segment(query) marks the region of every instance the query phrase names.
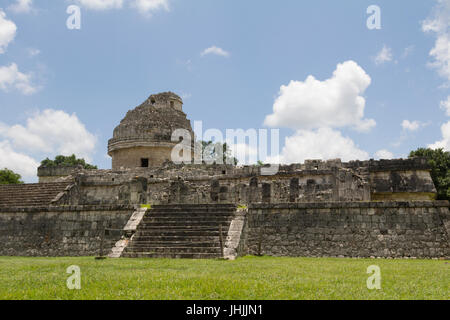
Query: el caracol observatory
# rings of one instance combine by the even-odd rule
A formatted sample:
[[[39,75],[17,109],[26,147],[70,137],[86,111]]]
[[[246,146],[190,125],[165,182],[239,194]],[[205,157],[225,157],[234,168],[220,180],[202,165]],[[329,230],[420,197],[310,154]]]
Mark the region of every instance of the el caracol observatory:
[[[339,159],[315,160],[277,166],[278,170],[269,176],[262,171],[271,164],[237,166],[213,163],[177,163],[175,156],[181,142],[188,149],[186,134],[194,138],[191,124],[182,109],[183,102],[177,94],[167,92],[150,96],[144,103],[129,112],[116,128],[107,149],[112,159],[112,170],[41,166],[38,171],[40,184],[0,185],[0,256],[101,256],[108,250],[109,257],[138,258],[192,258],[196,259],[219,258],[233,259],[246,255],[290,256],[295,257],[409,258],[448,259],[450,255],[450,215],[448,201],[436,201],[437,193],[427,158],[418,158],[343,162]],[[182,139],[177,132],[184,128]]]
[[[178,129],[186,129],[193,135],[191,124],[182,108],[183,102],[179,96],[171,92],[166,92],[152,95],[148,99],[135,109],[129,111],[121,122],[114,130],[113,137],[108,143],[108,153],[112,158],[112,170],[129,169],[144,167],[156,167],[160,166],[171,158],[171,154],[173,147],[179,142],[172,142],[172,136],[173,132]]]

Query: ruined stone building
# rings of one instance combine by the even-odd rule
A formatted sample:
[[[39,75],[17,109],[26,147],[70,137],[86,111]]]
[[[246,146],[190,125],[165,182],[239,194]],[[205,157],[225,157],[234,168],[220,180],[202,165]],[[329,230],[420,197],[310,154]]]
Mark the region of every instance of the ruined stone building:
[[[425,159],[420,159],[342,162],[338,159],[329,161],[310,160],[304,163],[280,166],[276,174],[264,175],[262,166],[244,166],[193,164],[175,164],[170,161],[172,149],[178,143],[171,140],[174,130],[185,129],[194,137],[190,122],[183,111],[183,100],[173,92],[152,95],[142,104],[129,112],[115,129],[112,138],[108,143],[108,153],[112,159],[112,170],[85,170],[78,168],[39,167],[38,174],[40,183],[14,186],[0,186],[0,255],[53,256],[98,255],[101,246],[113,257],[233,258],[242,255],[365,257],[432,258],[449,258],[450,213],[448,201],[436,201],[436,190],[430,175],[430,169]]]
[[[182,110],[183,103],[181,98],[173,93],[169,92],[150,96],[142,105],[133,110],[129,111],[121,122],[114,130],[113,137],[108,143],[108,153],[112,158],[112,169],[114,170],[155,167],[159,167],[165,162],[171,160],[171,154],[173,147],[179,142],[172,142],[172,133],[178,129],[186,129],[193,134],[190,122]]]

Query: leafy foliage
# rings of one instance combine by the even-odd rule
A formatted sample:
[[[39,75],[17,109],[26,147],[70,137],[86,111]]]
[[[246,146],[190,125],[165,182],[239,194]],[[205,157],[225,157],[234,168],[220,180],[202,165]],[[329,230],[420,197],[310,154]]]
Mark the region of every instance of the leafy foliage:
[[[0,170],[0,185],[13,184],[22,184],[23,182],[21,179],[21,175],[14,172],[13,171],[6,168],[2,170]]]
[[[211,141],[205,142],[207,141],[201,141],[202,151],[203,157],[203,161],[209,163],[219,163],[220,158],[218,157],[222,156],[222,163],[225,164],[231,163],[237,166],[238,160],[234,157],[232,157],[230,149],[226,142],[222,144],[220,143],[214,143]],[[222,150],[222,155],[219,151]]]
[[[450,170],[449,172],[450,164],[450,152],[446,152],[442,149],[435,149],[437,150],[421,148],[411,152],[409,156],[410,158],[415,157],[423,157],[428,159],[428,164],[432,167],[431,176],[437,189],[438,195],[438,200],[450,200]]]
[[[61,166],[66,167],[73,166],[77,166],[81,165],[85,169],[98,169],[97,166],[92,165],[87,163],[84,159],[78,159],[74,154],[70,156],[66,156],[60,155],[56,156],[54,160],[49,160],[51,159],[47,158],[41,162],[41,165],[45,167],[50,167]]]

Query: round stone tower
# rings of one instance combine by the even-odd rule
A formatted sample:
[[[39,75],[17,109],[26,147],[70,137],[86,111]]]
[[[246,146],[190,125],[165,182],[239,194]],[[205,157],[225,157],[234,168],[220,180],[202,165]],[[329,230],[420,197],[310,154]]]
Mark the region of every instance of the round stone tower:
[[[173,147],[179,143],[171,141],[173,132],[178,129],[187,129],[190,133],[191,137],[194,137],[190,122],[185,114],[182,110],[183,101],[179,96],[171,92],[163,93],[152,95],[143,103],[133,110],[128,111],[125,117],[118,126],[114,130],[113,138],[108,141],[108,153],[112,158],[112,170],[119,170],[123,168],[156,167],[162,165],[165,161],[170,160]]]

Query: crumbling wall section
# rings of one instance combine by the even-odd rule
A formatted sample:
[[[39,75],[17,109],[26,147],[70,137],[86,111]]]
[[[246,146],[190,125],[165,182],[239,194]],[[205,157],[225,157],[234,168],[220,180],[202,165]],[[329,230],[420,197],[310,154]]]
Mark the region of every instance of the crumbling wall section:
[[[313,160],[287,166],[281,166],[275,175],[263,175],[261,166],[238,167],[226,165],[178,165],[167,162],[162,167],[130,169],[120,171],[102,170],[87,170],[76,173],[73,177],[77,187],[57,204],[97,205],[102,204],[141,204],[146,202],[154,204],[184,203],[191,204],[233,203],[238,204],[265,203],[347,202],[352,201],[401,201],[434,200],[436,191],[426,163],[421,159],[408,159],[410,160],[362,161],[355,161],[348,163],[343,163],[339,160],[323,161]]]

